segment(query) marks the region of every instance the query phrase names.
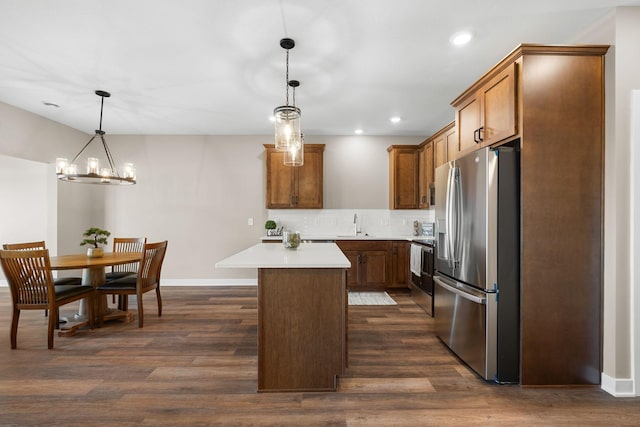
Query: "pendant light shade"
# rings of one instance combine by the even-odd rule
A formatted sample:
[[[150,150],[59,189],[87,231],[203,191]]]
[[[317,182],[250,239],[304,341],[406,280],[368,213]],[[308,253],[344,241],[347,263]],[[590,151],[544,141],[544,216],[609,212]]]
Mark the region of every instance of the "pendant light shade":
[[[274,109],[275,125],[275,148],[280,151],[286,151],[292,143],[300,140],[300,122],[301,114],[300,109],[292,106],[281,106]]]
[[[286,151],[290,144],[300,141],[300,128],[301,110],[295,106],[295,89],[300,83],[295,80],[289,81],[289,52],[295,45],[294,40],[288,38],[280,39],[280,45],[286,52],[286,69],[285,78],[286,92],[285,105],[274,108],[275,128],[275,149],[281,151]],[[294,87],[293,105],[289,106],[289,87]]]
[[[290,144],[288,149],[284,153],[284,165],[289,166],[302,166],[304,163],[304,141],[303,134],[300,134],[300,139]]]
[[[99,128],[91,138],[70,162],[65,158],[56,158],[56,173],[59,180],[68,182],[98,184],[105,185],[132,185],[136,183],[136,173],[132,163],[125,163],[123,169],[123,176],[118,173],[113,157],[104,137],[105,133],[102,129],[102,121],[104,98],[111,96],[109,92],[96,90],[95,94],[101,97],[100,119]],[[107,164],[100,165],[100,160],[95,157],[91,157],[87,158],[86,169],[80,169],[75,162],[82,153],[96,138],[100,140],[106,156]]]

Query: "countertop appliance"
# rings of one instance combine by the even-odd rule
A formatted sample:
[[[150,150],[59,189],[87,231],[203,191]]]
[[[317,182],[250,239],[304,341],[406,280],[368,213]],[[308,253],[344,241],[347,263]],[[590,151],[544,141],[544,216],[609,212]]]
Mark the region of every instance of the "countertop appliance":
[[[434,311],[433,306],[433,293],[434,257],[435,251],[433,238],[429,239],[419,239],[417,238],[412,240],[410,257],[411,271],[411,276],[410,289],[412,298],[428,315],[433,316]]]
[[[436,168],[436,223],[437,255],[435,260],[434,295],[435,330],[439,338],[468,365],[485,379],[503,383],[519,383],[520,358],[519,315],[519,247],[520,243],[519,176],[519,151],[517,146],[492,149],[485,148]]]

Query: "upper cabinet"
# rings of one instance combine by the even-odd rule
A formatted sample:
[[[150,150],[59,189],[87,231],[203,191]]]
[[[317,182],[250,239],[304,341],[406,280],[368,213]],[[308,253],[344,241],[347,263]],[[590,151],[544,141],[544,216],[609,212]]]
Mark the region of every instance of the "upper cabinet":
[[[389,176],[390,184],[390,209],[417,209],[419,202],[419,151],[418,146],[404,145],[393,145],[388,148],[390,164]]]
[[[471,92],[466,92],[451,103],[456,111],[456,127],[458,138],[458,143],[455,156],[462,155],[480,148],[491,145],[517,135],[516,63],[513,62],[499,72],[479,88]]]
[[[451,160],[455,160],[458,146],[457,135],[455,124],[455,122],[451,122],[432,137],[434,146],[434,169]]]
[[[419,150],[419,199],[418,208],[430,208],[430,201],[431,187],[434,181],[434,148],[433,141],[427,141]]]
[[[290,208],[301,209],[323,209],[323,160],[324,144],[304,144],[304,165],[295,167],[284,165],[284,153],[276,150],[274,144],[265,144],[266,152],[266,179],[267,183],[266,194],[266,209],[286,209]]]

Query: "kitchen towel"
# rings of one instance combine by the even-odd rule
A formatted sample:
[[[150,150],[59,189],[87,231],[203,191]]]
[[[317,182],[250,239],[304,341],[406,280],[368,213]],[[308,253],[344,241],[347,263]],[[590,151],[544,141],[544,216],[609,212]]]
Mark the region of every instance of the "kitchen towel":
[[[417,276],[421,276],[422,264],[422,247],[419,245],[411,243],[410,262],[410,269],[413,274]]]

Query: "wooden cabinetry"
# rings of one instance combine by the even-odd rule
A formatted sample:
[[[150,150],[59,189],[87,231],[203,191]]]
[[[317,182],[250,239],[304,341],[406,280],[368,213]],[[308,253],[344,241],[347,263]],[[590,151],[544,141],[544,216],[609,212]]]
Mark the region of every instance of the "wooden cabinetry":
[[[351,290],[357,291],[372,290],[384,290],[391,282],[392,262],[390,247],[390,241],[350,240],[336,241],[336,243],[351,263],[351,268],[347,270],[347,287]]]
[[[459,153],[485,146],[495,146],[510,142],[520,150],[521,251],[520,256],[520,315],[521,383],[525,386],[599,384],[602,361],[603,194],[604,96],[604,56],[609,46],[561,46],[521,45],[488,72],[451,104],[457,109],[456,124],[459,135]]]
[[[419,150],[419,199],[418,208],[430,208],[430,190],[434,180],[434,146],[432,141],[427,141]]]
[[[389,288],[408,288],[411,280],[410,273],[410,242],[406,241],[391,241],[392,259],[392,279]]]
[[[488,146],[514,136],[517,134],[516,109],[516,63],[514,62],[506,66],[484,84],[472,93],[467,92],[464,96],[457,98],[452,104],[456,110],[456,126],[458,137],[457,153],[464,154],[482,147]]]
[[[390,186],[390,209],[414,209],[418,207],[419,195],[419,155],[418,146],[404,145],[393,145],[387,148],[390,158],[390,168],[389,172]]]
[[[323,158],[324,144],[305,144],[304,165],[296,167],[284,166],[284,153],[276,150],[274,144],[265,144],[266,152],[266,209],[284,209],[288,208],[307,209],[321,209],[323,205]]]
[[[455,126],[455,122],[451,122],[432,137],[434,146],[434,169],[440,166],[448,161],[456,159],[457,145],[458,143],[457,138],[457,134]]]
[[[393,145],[386,149],[389,153],[389,207],[392,209],[416,209],[418,206],[418,201],[419,191],[418,187],[419,167],[419,153],[417,145]]]

